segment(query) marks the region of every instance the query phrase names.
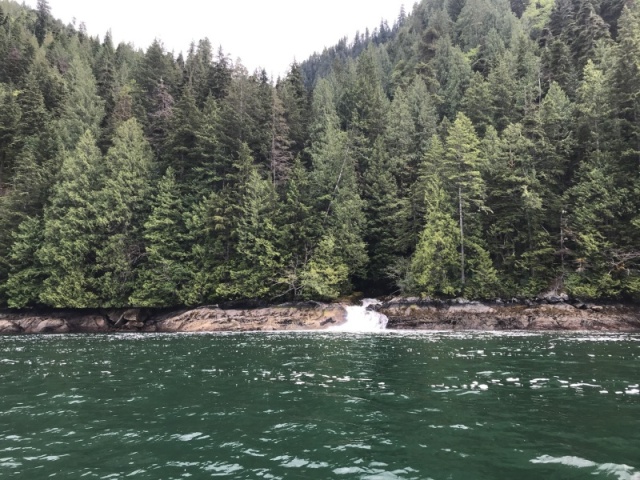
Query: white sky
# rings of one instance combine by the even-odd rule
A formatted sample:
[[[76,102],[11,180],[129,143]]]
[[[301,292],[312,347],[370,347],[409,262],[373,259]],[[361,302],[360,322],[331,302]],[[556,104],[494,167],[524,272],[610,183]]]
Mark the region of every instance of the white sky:
[[[341,37],[348,36],[350,41],[357,30],[364,32],[367,27],[372,31],[385,18],[392,27],[403,3],[407,12],[412,10],[413,0],[329,0],[317,1],[295,0],[168,0],[163,2],[156,0],[49,0],[53,16],[69,23],[74,19],[86,24],[88,33],[103,38],[106,31],[111,29],[115,43],[125,41],[146,49],[155,38],[161,39],[168,51],[186,52],[191,41],[208,37],[216,49],[219,45],[235,60],[239,57],[250,72],[259,67],[264,67],[269,75],[277,76],[285,73],[293,60],[303,61],[315,51],[321,52],[325,46],[334,45]],[[37,0],[24,0],[27,5],[35,7]]]

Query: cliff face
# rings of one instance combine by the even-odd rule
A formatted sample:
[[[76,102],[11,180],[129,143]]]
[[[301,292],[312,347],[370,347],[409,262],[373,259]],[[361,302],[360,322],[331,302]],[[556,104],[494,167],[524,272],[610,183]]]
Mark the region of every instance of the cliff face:
[[[422,302],[409,299],[399,299],[390,301],[378,307],[378,311],[389,318],[388,329],[441,330],[518,330],[541,331],[571,331],[584,330],[629,332],[640,331],[640,306],[630,305],[614,305],[598,306],[581,303],[571,304],[561,302],[550,304],[546,303],[536,304],[485,304],[477,302],[468,302],[448,304],[441,302]]]
[[[0,334],[81,333],[148,332],[195,332],[317,330],[332,325],[343,323],[346,318],[346,311],[343,306],[336,304],[303,303],[264,308],[240,309],[222,309],[215,307],[204,307],[190,310],[164,311],[149,309],[107,310],[56,310],[44,311],[0,312]]]

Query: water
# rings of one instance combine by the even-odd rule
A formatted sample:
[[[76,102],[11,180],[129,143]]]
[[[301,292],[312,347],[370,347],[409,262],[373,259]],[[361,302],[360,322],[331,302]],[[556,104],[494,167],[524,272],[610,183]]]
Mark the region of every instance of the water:
[[[589,335],[399,334],[285,334],[60,336],[0,337],[0,477],[4,479],[173,479],[222,477],[240,479],[636,479],[640,478],[640,335],[593,336]]]
[[[368,310],[368,307],[375,305],[381,305],[380,301],[373,299],[366,299],[362,301],[362,305],[356,306],[347,306],[347,320],[345,324],[329,328],[330,331],[359,333],[378,332],[386,329],[388,322],[388,318],[382,314],[372,310]]]

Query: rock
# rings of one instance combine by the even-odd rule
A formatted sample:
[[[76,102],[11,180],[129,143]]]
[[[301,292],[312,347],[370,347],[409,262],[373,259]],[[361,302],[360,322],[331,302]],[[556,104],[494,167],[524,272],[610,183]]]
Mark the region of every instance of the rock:
[[[33,331],[33,333],[69,333],[70,329],[66,322],[61,319],[46,319],[39,322]]]
[[[493,313],[497,310],[486,305],[480,304],[467,304],[465,305],[456,305],[449,308],[449,313],[455,313],[480,314],[484,314]]]
[[[341,305],[330,305],[317,303],[312,305],[300,305],[296,307],[289,305],[265,308],[238,310],[209,309],[205,308],[175,312],[156,319],[157,330],[161,332],[206,332],[229,331],[302,330],[324,329],[328,325],[338,325],[346,322],[346,309]]]
[[[429,299],[424,299],[424,300],[418,297],[408,297],[404,299],[403,303],[415,303],[428,302],[431,300]]]
[[[565,293],[549,292],[545,294],[538,297],[539,300],[546,300],[548,303],[553,304],[568,302],[570,297]]]
[[[140,321],[129,321],[125,324],[124,328],[128,330],[132,330],[141,329],[145,326],[145,323]]]
[[[8,320],[0,320],[0,334],[14,334],[19,333],[21,332],[21,328],[19,326],[12,322]]]
[[[142,311],[139,309],[130,309],[126,311],[122,314],[122,318],[128,322],[137,322],[144,321],[142,314]]]
[[[591,310],[595,312],[601,312],[605,309],[604,308],[603,306],[598,306],[594,305],[590,307]]]
[[[110,326],[105,316],[99,315],[86,315],[81,317],[68,320],[66,321],[71,331],[81,333],[101,333],[110,331]]]

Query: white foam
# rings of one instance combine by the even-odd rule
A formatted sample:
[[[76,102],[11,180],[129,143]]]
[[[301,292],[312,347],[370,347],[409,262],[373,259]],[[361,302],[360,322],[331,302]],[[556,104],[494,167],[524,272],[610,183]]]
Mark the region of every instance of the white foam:
[[[364,299],[361,306],[350,306],[346,307],[347,315],[346,322],[341,325],[329,328],[328,331],[341,332],[351,332],[355,333],[362,332],[377,332],[385,330],[388,323],[388,318],[384,315],[372,310],[367,310],[370,305],[381,305],[380,301],[372,299]]]
[[[555,457],[547,455],[543,455],[535,459],[530,460],[531,463],[538,464],[560,464],[577,468],[591,468],[595,469],[594,475],[601,473],[614,476],[619,480],[640,480],[640,472],[627,465],[610,463],[600,464],[589,460],[574,456]]]
[[[544,455],[532,460],[531,459],[531,463],[538,464],[559,464],[581,468],[586,468],[599,466],[596,463],[579,457],[573,456],[553,457],[548,455]]]

